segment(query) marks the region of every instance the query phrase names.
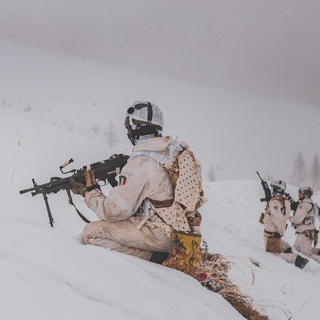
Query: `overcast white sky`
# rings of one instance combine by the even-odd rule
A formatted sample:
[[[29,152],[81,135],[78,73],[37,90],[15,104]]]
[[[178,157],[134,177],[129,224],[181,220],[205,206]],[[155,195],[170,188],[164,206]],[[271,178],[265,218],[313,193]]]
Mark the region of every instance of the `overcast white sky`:
[[[73,0],[0,0],[0,37],[24,42],[47,49],[107,62],[116,65],[162,76],[214,87],[220,86],[239,89],[320,106],[320,0],[219,0]]]

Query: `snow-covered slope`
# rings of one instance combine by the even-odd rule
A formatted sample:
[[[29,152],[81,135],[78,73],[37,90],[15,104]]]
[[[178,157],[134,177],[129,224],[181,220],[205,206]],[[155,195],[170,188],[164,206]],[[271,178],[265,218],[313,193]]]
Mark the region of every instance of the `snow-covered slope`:
[[[44,183],[52,176],[60,174],[56,164],[64,162],[64,154],[71,148],[85,164],[103,157],[96,151],[102,146],[90,139],[86,140],[62,129],[23,119],[16,119],[12,117],[2,117],[0,123],[1,149],[7,151],[2,153],[0,173],[2,178],[0,189],[2,196],[0,215],[0,275],[1,279],[0,296],[0,315],[5,319],[86,319],[90,317],[94,319],[161,319],[165,317],[175,319],[242,319],[219,295],[203,289],[196,281],[181,273],[131,257],[100,248],[81,245],[80,236],[84,223],[69,204],[65,193],[61,192],[48,198],[56,222],[54,229],[49,226],[43,199],[40,195],[33,198],[30,194],[19,195],[19,190],[30,187],[32,176],[38,183]],[[302,271],[263,250],[262,227],[258,221],[263,205],[258,200],[263,196],[259,179],[208,183],[204,185],[205,194],[209,201],[203,208],[203,234],[212,253],[221,253],[231,257],[236,264],[230,273],[243,291],[248,293],[262,305],[269,306],[266,310],[271,319],[286,319],[284,310],[298,316],[294,319],[315,319],[318,309],[317,289],[320,284],[320,266],[313,261]],[[85,207],[81,196],[74,199],[79,208],[89,219],[94,220],[96,216]],[[294,232],[289,226],[285,239],[291,244],[294,240]],[[288,187],[294,197],[297,192],[296,187]],[[22,136],[24,141],[19,147],[15,142]],[[17,154],[17,159],[13,178],[13,162]],[[249,260],[258,261],[260,268],[253,264]],[[39,130],[47,135],[36,136]],[[104,192],[108,193],[108,187],[103,187]],[[252,276],[251,269],[254,273],[254,284]]]
[[[0,39],[0,115],[9,115],[17,118],[28,118],[73,132],[84,138],[93,137],[95,141],[105,142],[105,133],[109,124],[113,122],[120,141],[119,148],[123,152],[131,149],[123,127],[125,110],[136,100],[148,100],[158,104],[164,113],[165,123],[164,134],[176,135],[182,140],[188,142],[201,160],[204,168],[204,179],[208,180],[208,172],[213,166],[217,180],[256,178],[255,171],[260,170],[263,176],[271,173],[276,178],[291,181],[294,159],[298,151],[302,152],[309,170],[315,153],[320,151],[311,142],[311,136],[320,136],[320,129],[318,122],[320,115],[320,109],[255,96],[222,88],[209,89],[135,73],[110,66],[78,58],[51,53],[20,44]]]
[[[265,205],[258,200],[264,197],[260,181],[245,180],[227,181],[209,184],[205,185],[205,194],[210,200],[203,209],[205,220],[203,224],[203,237],[208,240],[210,251],[230,255],[236,264],[231,273],[243,291],[247,293],[264,306],[270,306],[265,309],[272,320],[286,319],[284,311],[289,310],[292,314],[294,319],[317,319],[319,315],[317,293],[320,283],[320,265],[311,259],[303,271],[292,265],[264,251],[263,236],[263,226],[258,222],[261,213]],[[289,226],[283,239],[293,246],[295,238],[294,229]],[[289,185],[286,190],[297,200],[298,189]],[[319,203],[320,197],[319,195],[312,197]],[[252,275],[250,269],[253,269],[254,277]],[[253,262],[258,263],[260,267],[256,266]],[[250,280],[255,280],[252,286]]]
[[[19,190],[31,187],[31,176],[41,183],[46,181],[50,176],[59,174],[52,163],[60,163],[58,158],[63,154],[52,156],[52,149],[62,148],[66,152],[69,147],[82,146],[79,152],[83,154],[84,162],[94,155],[94,151],[98,146],[91,140],[86,140],[62,129],[23,119],[16,121],[11,117],[2,117],[0,121],[0,136],[8,139],[1,139],[1,149],[8,151],[2,154],[0,171],[3,181],[0,187],[0,191],[3,196],[0,214],[0,319],[26,320],[47,319],[127,319],[161,319],[165,318],[180,319],[243,319],[223,298],[202,288],[197,281],[179,272],[132,257],[91,246],[82,246],[80,239],[80,234],[85,224],[77,215],[69,204],[65,193],[61,192],[53,196],[48,197],[56,223],[54,229],[49,226],[44,202],[41,196],[31,197],[30,194],[20,195]],[[76,197],[75,201],[79,208],[90,220],[97,219],[85,206],[81,197]],[[12,143],[17,139],[16,135],[23,136],[25,142],[20,145]],[[38,130],[46,130],[46,136],[37,137]],[[18,155],[13,177],[13,158]],[[64,142],[61,147],[59,142],[63,137]],[[9,130],[17,134],[6,134]],[[86,153],[93,153],[86,159]],[[102,189],[107,193],[108,187]]]
[[[160,319],[166,318],[177,319],[242,319],[219,295],[214,295],[201,287],[195,280],[177,271],[159,266],[139,259],[95,247],[81,245],[78,237],[74,237],[64,231],[21,221],[9,220],[2,220],[0,224],[0,258],[1,264],[0,315],[1,319],[27,320],[48,319],[84,319]]]

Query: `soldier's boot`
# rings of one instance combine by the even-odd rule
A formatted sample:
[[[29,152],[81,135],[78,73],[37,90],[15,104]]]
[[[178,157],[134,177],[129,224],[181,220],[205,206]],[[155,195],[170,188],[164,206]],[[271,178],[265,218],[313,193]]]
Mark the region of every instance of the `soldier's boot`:
[[[286,249],[283,253],[293,253],[292,247],[290,247]]]
[[[295,261],[295,266],[301,269],[303,269],[305,266],[309,261],[309,260],[299,255],[298,255]]]
[[[150,262],[156,263],[158,264],[162,264],[167,258],[169,254],[170,253],[164,252],[153,252],[152,256],[151,257]]]

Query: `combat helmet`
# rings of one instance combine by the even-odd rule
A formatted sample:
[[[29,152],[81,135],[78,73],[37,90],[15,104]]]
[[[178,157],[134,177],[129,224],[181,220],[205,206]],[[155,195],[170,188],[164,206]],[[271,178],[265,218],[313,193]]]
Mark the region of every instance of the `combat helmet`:
[[[299,190],[299,194],[301,194],[305,197],[303,198],[309,198],[313,195],[313,191],[311,187],[301,187]]]
[[[273,180],[270,184],[270,185],[273,189],[273,193],[274,195],[279,194],[283,195],[286,189],[286,183],[284,181],[280,180]]]
[[[152,103],[145,101],[137,101],[127,110],[124,124],[128,132],[128,136],[133,145],[135,145],[137,140],[142,136],[150,135],[157,136],[163,129],[164,124],[163,115],[159,107]]]

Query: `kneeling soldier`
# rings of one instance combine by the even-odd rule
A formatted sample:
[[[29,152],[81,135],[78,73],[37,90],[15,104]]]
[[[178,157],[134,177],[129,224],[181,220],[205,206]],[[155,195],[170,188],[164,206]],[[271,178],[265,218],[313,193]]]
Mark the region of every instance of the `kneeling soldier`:
[[[290,217],[290,203],[284,194],[286,187],[285,182],[276,180],[271,182],[270,186],[272,187],[272,197],[266,208],[261,222],[264,224],[264,238],[265,248],[267,252],[270,252],[290,263],[294,263],[296,267],[302,268],[307,264],[308,260],[293,252],[291,247],[288,243],[281,239],[285,232],[287,226],[287,222]]]

